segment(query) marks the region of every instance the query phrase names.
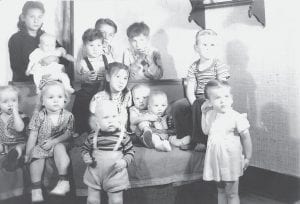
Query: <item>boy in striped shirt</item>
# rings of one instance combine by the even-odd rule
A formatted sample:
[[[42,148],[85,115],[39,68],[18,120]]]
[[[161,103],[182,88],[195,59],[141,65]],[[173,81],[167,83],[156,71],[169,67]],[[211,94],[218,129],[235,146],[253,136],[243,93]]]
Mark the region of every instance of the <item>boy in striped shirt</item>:
[[[201,57],[191,65],[188,70],[186,92],[186,97],[175,102],[172,106],[172,113],[175,125],[177,136],[170,137],[169,139],[172,145],[179,146],[182,150],[193,148],[197,151],[201,151],[205,150],[207,138],[202,131],[201,124],[201,107],[205,101],[204,88],[208,81],[213,79],[222,80],[226,80],[230,77],[229,72],[229,67],[216,58],[217,44],[217,34],[215,31],[208,29],[197,32],[194,48],[199,55]]]
[[[101,100],[96,105],[95,114],[91,117],[95,132],[88,136],[81,148],[81,152],[83,160],[88,166],[84,175],[84,182],[88,187],[88,199],[87,203],[92,204],[100,203],[101,199],[100,195],[100,191],[103,190],[108,194],[109,203],[119,203],[119,201],[123,201],[123,191],[129,187],[129,182],[127,170],[128,165],[133,161],[134,151],[132,143],[129,136],[125,132],[120,130],[121,125],[116,104],[110,100]]]

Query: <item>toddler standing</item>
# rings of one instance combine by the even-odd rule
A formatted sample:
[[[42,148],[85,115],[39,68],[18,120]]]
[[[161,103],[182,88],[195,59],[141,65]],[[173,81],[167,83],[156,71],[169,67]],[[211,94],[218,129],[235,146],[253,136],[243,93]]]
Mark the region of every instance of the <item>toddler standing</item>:
[[[218,188],[218,203],[240,204],[238,192],[239,177],[243,175],[243,171],[248,167],[252,154],[252,145],[249,130],[250,125],[245,115],[237,112],[231,108],[233,101],[228,82],[213,80],[207,83],[205,87],[205,95],[207,98],[209,106],[212,106],[212,110],[207,110],[203,105],[202,118],[202,128],[204,133],[208,135],[208,140],[204,166],[203,179],[207,181],[216,181]]]
[[[59,61],[59,57],[62,57],[68,60],[73,62],[74,60],[72,56],[66,53],[66,51],[63,47],[56,48],[56,37],[47,33],[45,33],[40,36],[39,48],[36,48],[29,56],[29,63],[26,71],[26,75],[33,75],[34,83],[35,83],[37,92],[39,92],[39,86],[41,81],[44,76],[50,77],[53,79],[57,79],[61,80],[65,87],[68,92],[73,93],[75,90],[71,87],[70,80],[68,76],[64,71],[64,65],[58,63]],[[48,57],[52,57],[54,59],[48,64],[43,63],[43,59]]]
[[[103,51],[103,44],[104,38],[100,31],[93,29],[89,29],[84,32],[82,38],[83,44],[83,48],[85,56],[80,62],[80,64],[77,70],[80,76],[81,84],[81,89],[77,91],[72,110],[75,118],[75,137],[84,133],[89,133],[90,129],[88,122],[90,116],[89,109],[89,105],[92,98],[98,91],[104,89],[105,74],[108,67],[109,62],[107,57]]]
[[[72,136],[74,119],[72,114],[64,108],[68,98],[68,93],[61,82],[50,80],[48,81],[43,79],[41,87],[40,101],[41,105],[40,110],[35,112],[31,119],[29,126],[30,133],[29,138],[27,143],[25,161],[30,163],[30,173],[32,185],[32,202],[40,202],[44,200],[42,195],[41,184],[45,161],[46,158],[54,157],[54,159],[59,175],[59,180],[55,188],[49,193],[60,195],[64,195],[70,190],[70,186],[67,173],[70,161],[67,151],[70,146],[70,139]]]
[[[163,74],[163,70],[160,53],[156,50],[150,47],[149,38],[150,30],[148,26],[143,22],[138,23],[134,23],[127,28],[127,34],[129,41],[131,47],[124,52],[123,57],[123,63],[129,66],[130,72],[130,79],[134,80],[147,79],[158,79],[162,78]]]
[[[95,126],[95,132],[89,135],[82,147],[81,151],[83,160],[88,166],[84,175],[84,183],[88,185],[88,193],[87,204],[100,204],[101,200],[100,191],[103,190],[108,193],[108,199],[110,204],[119,204],[123,203],[123,191],[129,187],[129,183],[128,174],[126,169],[133,160],[134,150],[129,136],[125,133],[125,129],[121,122],[117,104],[110,100],[101,100],[96,102],[94,115],[92,119]]]

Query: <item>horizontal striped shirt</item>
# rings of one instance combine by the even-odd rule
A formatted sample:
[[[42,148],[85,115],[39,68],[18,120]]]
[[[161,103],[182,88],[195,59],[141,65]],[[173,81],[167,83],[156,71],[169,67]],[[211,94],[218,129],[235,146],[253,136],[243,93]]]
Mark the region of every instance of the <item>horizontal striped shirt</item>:
[[[120,131],[110,132],[108,132],[100,131],[97,137],[96,145],[95,143],[94,145],[94,133],[91,134],[87,137],[85,141],[81,147],[81,152],[82,156],[87,155],[92,155],[93,150],[95,150],[95,145],[97,149],[97,150],[108,151],[113,151],[114,148],[118,140],[120,135]],[[123,155],[124,155],[123,159],[127,162],[127,166],[132,162],[134,155],[134,151],[132,143],[130,137],[125,133],[122,140],[120,145],[117,150],[118,151],[122,151]]]
[[[195,95],[199,95],[204,93],[204,88],[208,81],[215,79],[226,79],[230,77],[229,71],[229,67],[218,59],[214,59],[212,64],[210,66],[203,70],[199,70],[200,60],[200,59],[196,61],[189,67],[188,71],[187,80],[190,82],[192,82],[196,83],[195,94]]]

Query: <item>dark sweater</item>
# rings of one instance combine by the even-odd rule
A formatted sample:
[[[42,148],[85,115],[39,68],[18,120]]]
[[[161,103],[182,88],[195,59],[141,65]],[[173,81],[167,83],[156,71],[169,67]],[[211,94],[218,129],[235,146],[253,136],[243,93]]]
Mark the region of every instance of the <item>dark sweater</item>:
[[[35,37],[30,36],[26,31],[18,31],[17,33],[13,34],[9,40],[8,44],[9,52],[10,59],[11,69],[13,73],[13,81],[17,82],[32,81],[32,76],[26,76],[26,74],[25,74],[29,61],[29,56],[34,49],[38,48],[39,43],[39,39],[43,31],[38,32],[37,36]]]

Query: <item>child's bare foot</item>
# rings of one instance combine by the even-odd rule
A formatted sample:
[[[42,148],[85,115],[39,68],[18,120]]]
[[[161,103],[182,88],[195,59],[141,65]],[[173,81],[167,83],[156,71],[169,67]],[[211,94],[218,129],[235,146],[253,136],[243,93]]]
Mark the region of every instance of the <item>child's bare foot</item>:
[[[167,140],[163,140],[162,143],[165,151],[170,152],[172,149],[169,141]]]
[[[174,146],[175,146],[179,147],[181,144],[181,142],[179,138],[178,140],[176,136],[170,136],[169,138],[169,142]]]
[[[206,150],[206,145],[205,145],[201,143],[197,143],[197,144],[194,149],[194,151],[201,152],[205,152]]]

